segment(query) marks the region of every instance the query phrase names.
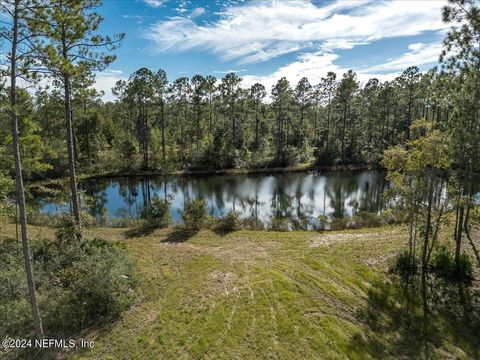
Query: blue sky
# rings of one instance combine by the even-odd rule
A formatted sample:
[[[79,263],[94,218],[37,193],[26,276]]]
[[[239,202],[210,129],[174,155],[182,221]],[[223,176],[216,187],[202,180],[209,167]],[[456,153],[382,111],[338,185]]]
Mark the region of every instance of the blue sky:
[[[269,89],[280,77],[285,76],[294,84],[303,76],[307,76],[312,84],[318,83],[328,71],[335,71],[339,76],[349,68],[357,72],[359,81],[365,82],[373,76],[383,80],[392,79],[409,66],[416,65],[424,71],[437,63],[446,27],[441,20],[441,10],[446,2],[441,0],[411,1],[346,0],[328,1],[264,0],[260,1],[216,0],[105,0],[99,10],[105,19],[100,30],[105,33],[125,32],[126,37],[120,49],[116,51],[118,58],[105,72],[97,75],[97,88],[106,92],[105,99],[112,99],[110,89],[116,80],[128,78],[129,74],[141,67],[166,70],[170,81],[181,76],[205,75],[211,74],[221,78],[226,72],[235,71],[244,79],[243,86],[249,86],[256,82],[263,82]]]

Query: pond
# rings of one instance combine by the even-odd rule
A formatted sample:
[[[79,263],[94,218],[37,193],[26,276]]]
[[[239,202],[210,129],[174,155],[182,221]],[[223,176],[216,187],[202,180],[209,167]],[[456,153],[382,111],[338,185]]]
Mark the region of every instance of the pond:
[[[242,218],[250,218],[267,225],[278,219],[288,222],[288,228],[313,228],[320,215],[338,218],[347,218],[360,211],[379,213],[387,205],[382,195],[388,187],[384,172],[375,170],[363,171],[324,171],[264,174],[202,176],[160,176],[138,177],[119,177],[104,179],[91,179],[80,182],[80,187],[85,199],[90,199],[87,210],[98,219],[107,219],[112,223],[114,219],[123,218],[137,219],[150,200],[156,196],[163,198],[172,194],[171,214],[174,224],[181,224],[184,202],[193,199],[206,199],[209,213],[215,217],[223,216],[231,210],[237,211]],[[42,212],[51,214],[69,210],[68,206],[59,202],[39,198],[38,204]]]

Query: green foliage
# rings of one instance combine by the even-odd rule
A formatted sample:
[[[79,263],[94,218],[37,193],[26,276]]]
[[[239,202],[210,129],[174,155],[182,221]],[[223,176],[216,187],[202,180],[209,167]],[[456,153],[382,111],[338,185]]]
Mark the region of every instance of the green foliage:
[[[324,215],[319,215],[317,219],[318,219],[318,230],[325,230],[328,226],[329,220],[328,216]]]
[[[207,201],[200,199],[192,200],[185,203],[184,210],[182,216],[186,229],[198,230],[202,228],[205,224],[208,216],[207,207]]]
[[[467,107],[449,113],[452,96],[449,85],[460,83],[455,77],[431,71],[422,75],[417,68],[410,68],[393,81],[384,84],[373,78],[363,88],[359,88],[354,71],[347,72],[338,80],[333,72],[313,87],[305,77],[297,84],[292,84],[286,79],[281,79],[273,86],[272,103],[266,103],[264,85],[256,84],[248,90],[242,89],[239,75],[229,74],[216,86],[216,78],[196,75],[191,78],[181,77],[168,84],[165,71],[140,68],[125,81],[119,81],[112,90],[119,100],[114,103],[102,103],[98,94],[91,90],[92,80],[89,74],[80,73],[80,64],[73,64],[72,73],[72,101],[74,105],[75,131],[77,138],[77,160],[82,170],[89,172],[123,172],[149,169],[154,170],[285,167],[303,163],[323,165],[358,163],[378,164],[385,149],[412,139],[415,132],[409,128],[414,119],[424,116],[430,121],[434,118],[443,124],[458,123],[467,113]],[[35,175],[33,170],[52,175],[65,173],[67,160],[64,152],[51,150],[66,147],[61,140],[65,135],[62,93],[57,89],[36,92],[35,98],[25,99],[25,123],[33,125],[29,131],[21,131],[27,137],[23,143],[32,149],[25,149],[27,175]],[[467,120],[463,120],[462,134],[455,132],[458,144],[472,144],[470,155],[475,153],[475,132],[468,132]],[[0,148],[5,145],[9,137],[0,130]],[[459,96],[473,104],[474,98],[466,91]],[[48,67],[54,69],[58,64],[47,59]],[[474,78],[467,89],[473,89]],[[98,64],[99,56],[91,65]]]
[[[394,263],[390,269],[391,272],[397,274],[403,278],[407,278],[410,276],[415,274],[418,268],[417,259],[412,257],[412,256],[408,251],[404,251],[396,256]]]
[[[272,217],[268,225],[268,230],[273,231],[290,231],[291,227],[290,220],[286,218],[282,217]]]
[[[363,212],[359,212],[353,216],[349,221],[347,225],[348,228],[358,228],[373,227],[377,227],[383,225],[383,220],[381,215],[375,213]]]
[[[437,249],[433,255],[432,260],[432,267],[434,271],[438,276],[449,279],[466,280],[471,280],[473,273],[473,266],[470,257],[465,253],[460,254],[458,270],[455,261],[455,257],[452,251],[451,251],[444,244]]]
[[[0,173],[0,223],[5,221],[14,214],[13,204],[10,200],[10,196],[15,190],[15,183],[13,179]]]
[[[233,210],[230,210],[226,215],[217,219],[217,222],[215,226],[215,229],[222,232],[231,232],[240,230],[242,227],[242,222],[240,218],[239,213]]]
[[[67,236],[73,231],[67,221],[66,229],[60,232],[57,241],[33,241],[31,245],[39,305],[42,310],[45,333],[62,336],[76,333],[93,326],[102,325],[116,319],[131,303],[133,299],[132,289],[135,284],[130,263],[127,259],[123,245],[109,242],[99,239],[78,241],[74,236]],[[0,242],[0,334],[3,338],[7,335],[27,336],[31,328],[30,313],[21,250],[15,240],[11,239]]]
[[[448,133],[440,131],[435,123],[420,119],[413,122],[410,128],[411,140],[407,141],[405,145],[400,145],[390,148],[384,152],[384,156],[382,162],[388,171],[387,178],[391,184],[390,195],[395,198],[396,206],[404,215],[409,227],[409,248],[411,257],[414,248],[421,247],[422,251],[422,268],[424,272],[427,267],[431,253],[428,249],[433,247],[437,240],[439,231],[447,222],[448,216],[452,209],[449,192],[445,192],[445,174],[450,168],[452,162],[451,151],[451,139]]]
[[[7,334],[12,335],[19,335],[23,333],[24,329],[30,328],[30,319],[28,315],[30,312],[30,306],[26,294],[28,293],[22,261],[23,261],[19,244],[13,239],[7,239],[0,242],[0,335],[4,338]]]
[[[329,229],[332,230],[342,230],[347,228],[348,223],[348,219],[342,218],[335,218],[335,217],[330,220]]]
[[[155,196],[151,201],[146,210],[142,216],[145,221],[146,219],[146,225],[151,228],[162,228],[166,227],[170,225],[172,221],[170,213],[170,209],[172,197],[168,197],[167,199],[160,199],[159,197]]]
[[[440,246],[436,251],[433,256],[432,261],[432,265],[434,270],[439,276],[446,277],[450,276],[455,267],[454,262],[454,256],[452,252],[445,246]]]

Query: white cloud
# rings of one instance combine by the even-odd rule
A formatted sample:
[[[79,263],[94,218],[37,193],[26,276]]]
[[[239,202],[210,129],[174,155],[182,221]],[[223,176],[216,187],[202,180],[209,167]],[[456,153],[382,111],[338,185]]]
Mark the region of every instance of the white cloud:
[[[414,3],[406,1],[375,1],[369,0],[339,1],[320,7],[305,1],[271,1],[253,1],[244,5],[226,7],[217,21],[199,25],[186,16],[177,16],[154,24],[144,35],[155,43],[155,51],[183,51],[195,48],[199,48],[211,51],[217,54],[224,60],[236,60],[240,63],[252,63],[266,60],[284,54],[308,48],[314,44],[321,47],[326,51],[342,48],[350,48],[360,43],[367,43],[383,38],[416,35],[426,31],[441,30],[447,26],[441,21],[441,10],[446,1],[418,1]]]
[[[398,58],[379,65],[372,66],[364,69],[364,71],[374,72],[383,71],[403,70],[411,66],[418,66],[432,64],[438,62],[440,54],[442,50],[442,43],[432,43],[428,44],[422,43],[415,43],[408,46],[409,51]]]
[[[329,71],[333,72],[337,74],[337,79],[341,79],[342,75],[349,69],[338,66],[334,62],[338,57],[338,55],[331,53],[316,52],[318,53],[301,54],[296,61],[281,67],[272,73],[267,75],[247,75],[243,76],[242,86],[249,87],[257,82],[262,83],[269,92],[272,87],[280,78],[285,77],[289,80],[292,86],[295,86],[302,77],[307,77],[312,85],[318,84],[323,76],[324,78]],[[392,72],[385,74],[377,74],[367,71],[357,70],[357,79],[361,84],[365,84],[370,78],[377,78],[382,81],[392,80],[400,74],[399,72]]]
[[[216,70],[212,71],[213,73],[220,74],[236,73],[245,72],[246,70],[247,69],[242,69],[238,70],[234,69],[231,69],[227,70]]]
[[[165,1],[163,0],[143,0],[143,2],[147,5],[151,7],[157,8],[162,6],[163,5]]]
[[[124,73],[120,70],[105,70],[105,71],[97,73],[95,75],[96,80],[93,86],[98,92],[103,91],[105,95],[101,98],[105,101],[114,101],[116,98],[112,93],[111,89],[114,87],[115,83],[119,80],[126,80],[127,78],[121,74]]]
[[[197,7],[190,13],[189,17],[191,18],[195,18],[205,13],[205,9],[202,7]]]
[[[338,58],[337,54],[319,51],[314,53],[301,54],[295,61],[286,65],[267,75],[244,75],[242,86],[249,87],[257,82],[264,84],[267,90],[271,90],[272,87],[280,78],[285,77],[289,80],[292,86],[295,86],[302,77],[307,77],[312,85],[318,84],[322,78],[330,71],[337,74],[337,79],[341,79],[342,75],[349,69],[338,66],[335,62]],[[396,59],[392,59],[383,64],[369,67],[357,68],[352,69],[357,72],[357,79],[363,86],[370,78],[376,78],[382,81],[390,81],[396,78],[409,66],[419,66],[437,63],[442,47],[442,43],[413,43],[408,46],[408,51]]]

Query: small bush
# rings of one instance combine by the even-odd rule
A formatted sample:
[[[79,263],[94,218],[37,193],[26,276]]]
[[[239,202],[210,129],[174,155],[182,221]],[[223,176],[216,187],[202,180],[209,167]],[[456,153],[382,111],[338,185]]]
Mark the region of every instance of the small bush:
[[[384,224],[392,224],[399,223],[402,221],[401,220],[397,214],[396,213],[396,212],[391,209],[385,209],[381,212],[380,216],[381,222]]]
[[[207,204],[205,200],[196,200],[190,201],[185,204],[184,211],[182,216],[186,228],[193,230],[198,230],[202,228],[205,224],[207,220],[208,215],[207,210]]]
[[[473,267],[470,256],[465,253],[461,253],[459,259],[459,266],[458,271],[456,268],[455,274],[457,278],[469,280],[473,278]]]
[[[347,228],[348,220],[349,219],[339,218],[332,218],[329,225],[329,229],[332,230],[342,230]]]
[[[54,335],[67,335],[81,332],[90,327],[107,323],[117,318],[133,301],[133,288],[135,284],[130,263],[127,259],[123,245],[98,239],[78,241],[67,218],[66,228],[57,230],[58,239],[54,241],[37,240],[31,242],[32,259],[35,277],[38,302],[42,312],[45,332]],[[0,337],[4,338],[7,334],[28,337],[32,331],[26,281],[23,265],[21,249],[13,239],[0,242]]]
[[[325,165],[331,165],[335,164],[335,162],[336,152],[332,149],[327,149],[329,150],[322,148],[324,149],[319,149],[316,154],[316,164],[320,166]]]
[[[268,227],[269,230],[274,231],[290,231],[291,229],[291,225],[288,219],[284,218],[279,218],[273,217],[275,218],[272,218],[270,223]]]
[[[252,230],[264,230],[265,228],[264,224],[259,219],[254,216],[249,216],[249,217],[242,219],[241,220],[241,227],[245,229]]]
[[[15,190],[14,180],[9,177],[5,176],[0,172],[0,222],[5,221],[13,215],[14,215],[14,211],[13,202],[9,199],[9,195]]]
[[[224,216],[218,219],[215,228],[215,230],[226,232],[230,232],[240,230],[242,226],[242,223],[238,212],[231,210]]]
[[[59,292],[60,296],[58,305],[61,310],[58,317],[51,317],[51,327],[55,329],[64,329],[64,331],[79,330],[116,319],[129,305],[131,301],[131,289],[133,285],[130,266],[126,259],[122,248],[117,245],[106,242],[100,239],[85,240],[77,246],[74,245],[66,255],[63,266],[55,271],[62,275],[61,280],[65,289]],[[71,257],[73,248],[80,254]],[[74,258],[69,264],[69,257]]]
[[[405,251],[397,256],[393,265],[390,270],[392,272],[404,278],[405,278],[416,273],[417,269],[417,260],[412,258],[408,251]]]
[[[68,214],[63,214],[58,217],[56,227],[55,235],[58,241],[61,242],[71,239],[75,238],[76,239],[80,239],[81,235],[81,230],[75,223],[72,216]]]
[[[98,226],[99,224],[96,217],[92,215],[86,211],[81,211],[81,216],[82,226],[85,227],[91,227]],[[107,216],[107,214],[101,214],[103,215],[99,218],[101,219]]]
[[[381,218],[378,214],[374,213],[364,212],[360,212],[356,214],[350,219],[346,227],[353,228],[376,227],[381,226],[382,224],[382,220]]]
[[[328,216],[324,215],[319,215],[317,219],[318,219],[318,223],[317,228],[319,230],[324,230],[327,228],[328,224],[329,221]]]
[[[142,217],[145,221],[144,226],[151,228],[162,228],[166,227],[170,225],[172,221],[170,213],[171,197],[162,200],[159,197],[155,196],[150,203],[147,208]]]
[[[30,317],[26,314],[30,314],[30,306],[26,294],[28,294],[25,277],[25,273],[22,264],[23,259],[21,249],[13,238],[0,241],[0,337],[4,338],[7,334],[11,336],[18,336],[23,335],[23,330],[28,328],[31,323]]]
[[[433,269],[437,275],[444,277],[449,277],[452,273],[455,267],[455,262],[453,253],[445,246],[440,246],[434,254],[432,258],[432,265]]]
[[[432,266],[433,270],[438,276],[449,279],[454,279],[467,280],[472,278],[473,270],[472,264],[469,256],[464,253],[460,254],[458,270],[455,263],[455,258],[453,252],[443,245],[439,247],[432,257]]]

